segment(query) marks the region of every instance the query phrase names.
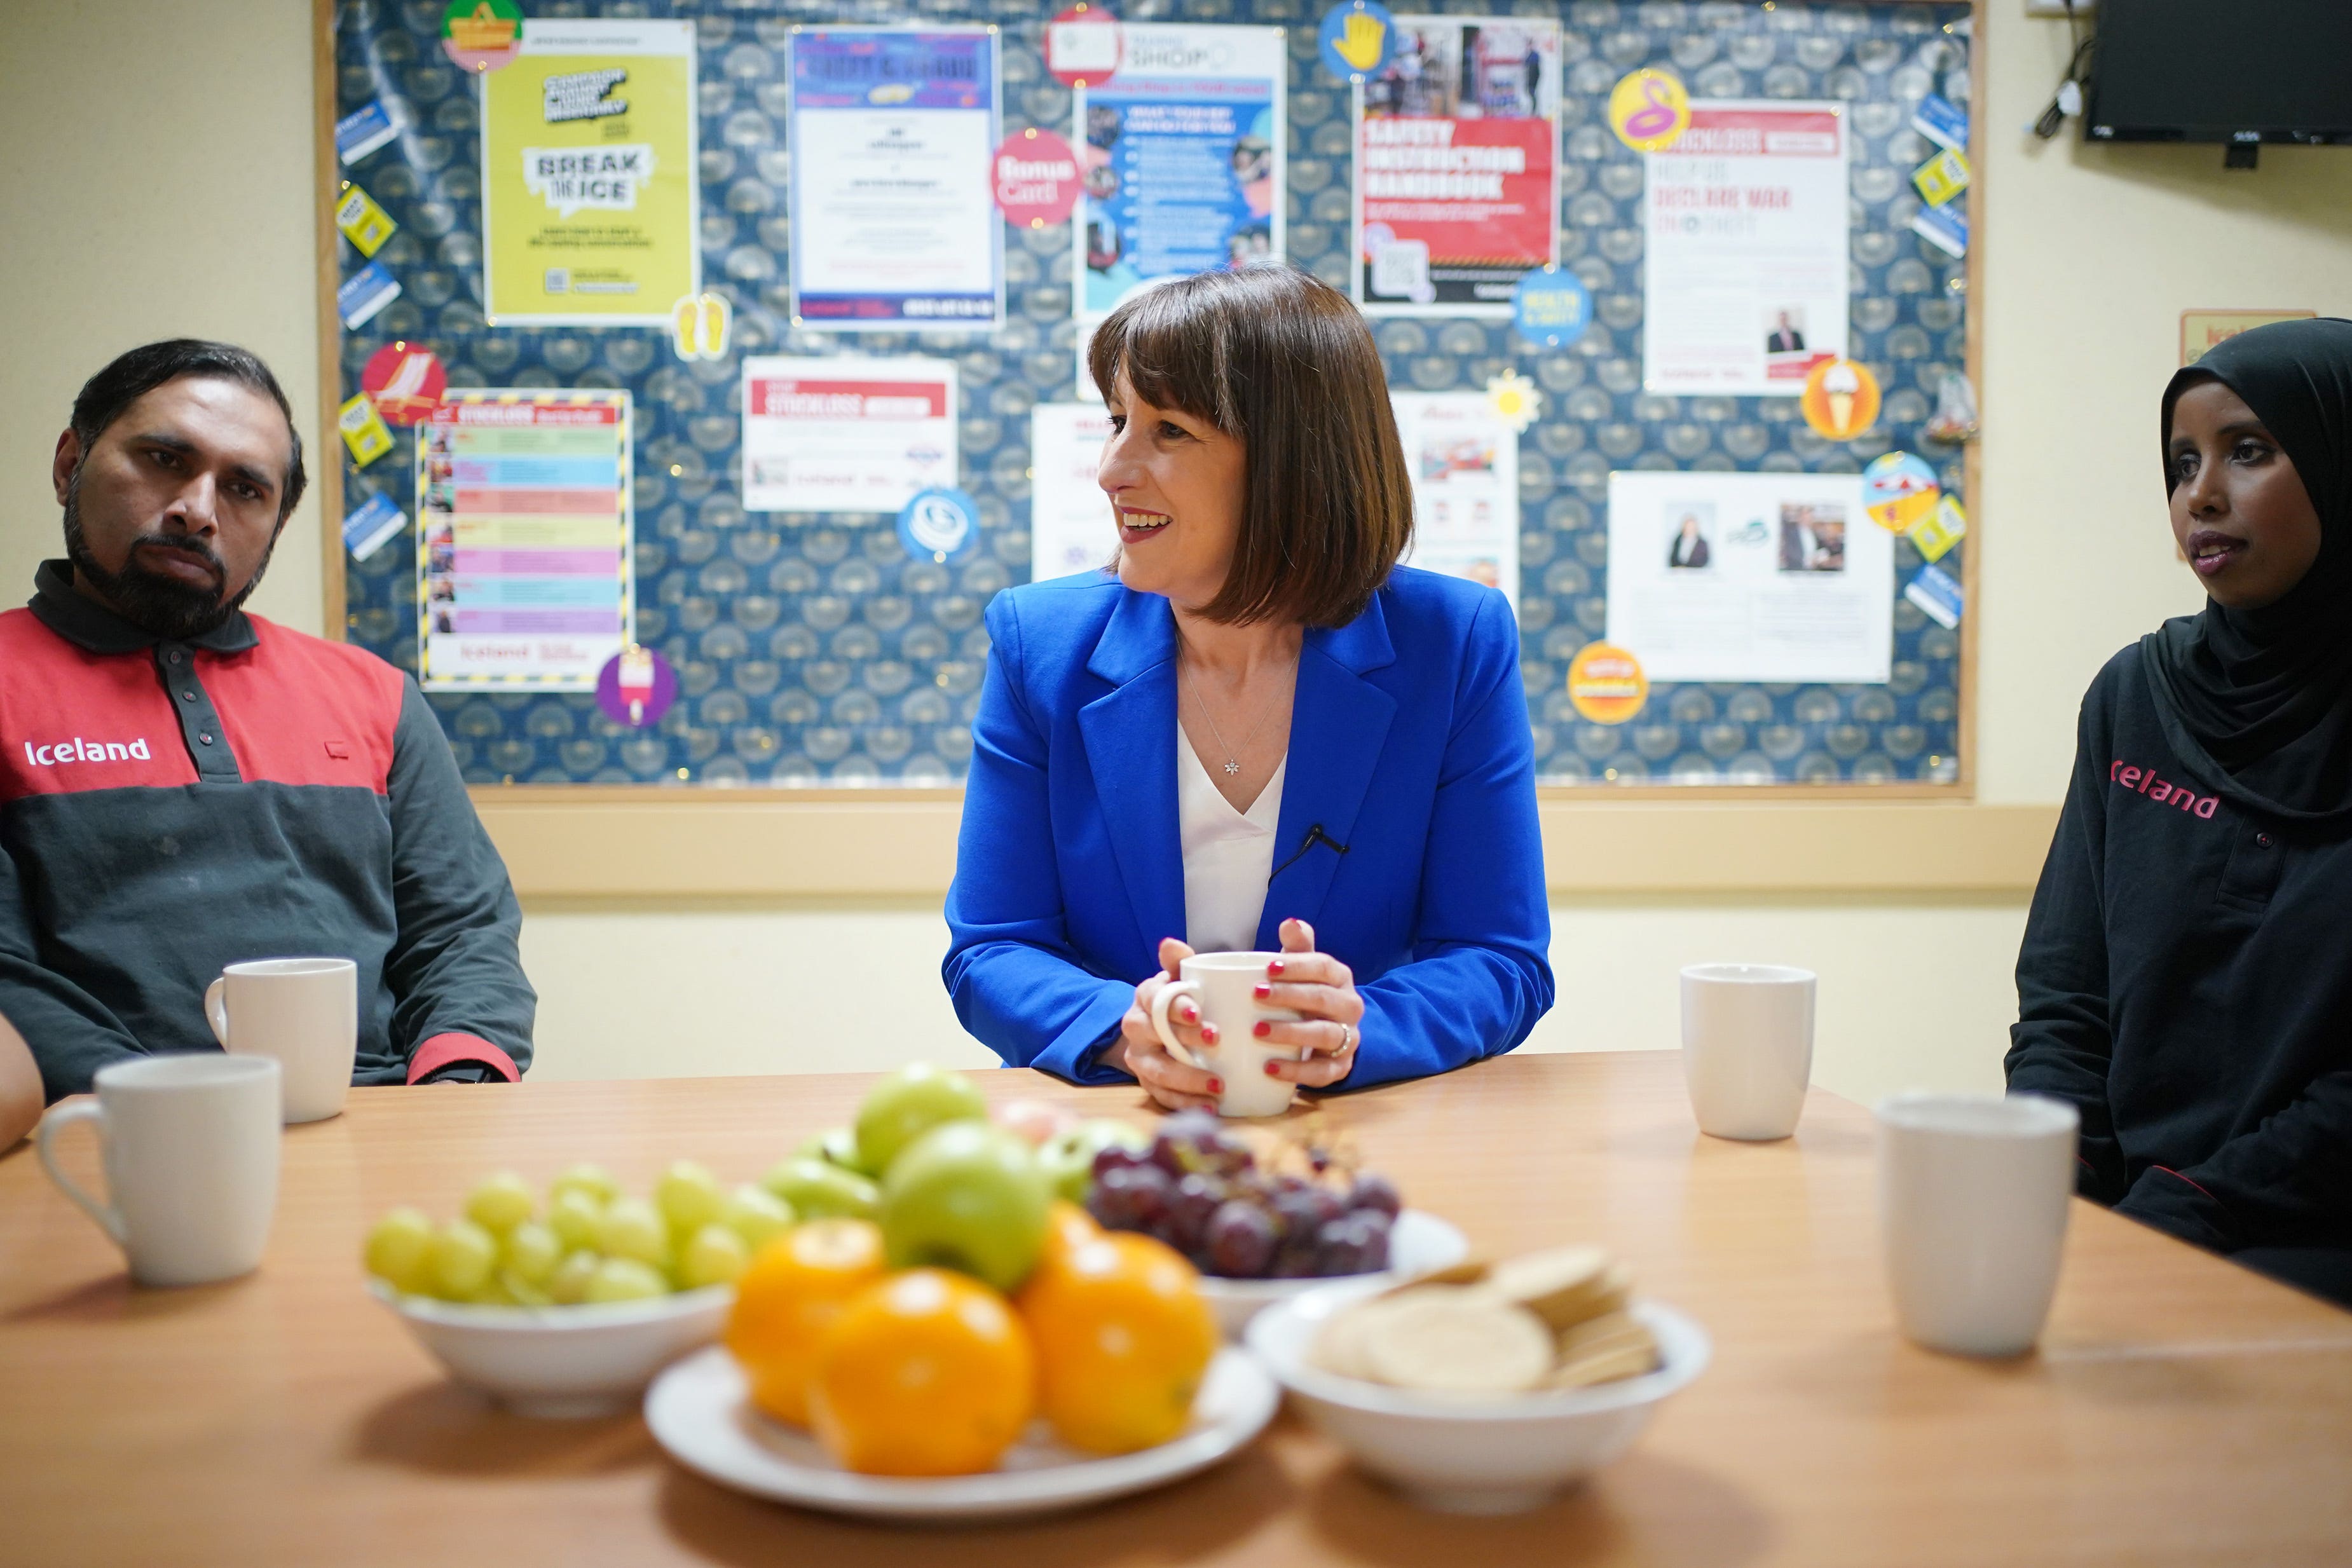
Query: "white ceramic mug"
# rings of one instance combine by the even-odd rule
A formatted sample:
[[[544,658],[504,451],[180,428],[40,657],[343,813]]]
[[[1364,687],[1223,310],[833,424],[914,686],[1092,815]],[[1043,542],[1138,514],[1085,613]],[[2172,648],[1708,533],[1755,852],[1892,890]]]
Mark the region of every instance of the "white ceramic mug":
[[[341,1111],[355,1061],[357,1022],[356,965],[347,957],[272,958],[229,965],[205,991],[205,1009],[213,1032],[226,1051],[274,1057],[283,1068],[284,1121],[289,1124],[331,1118]]]
[[[282,1068],[268,1057],[193,1052],[155,1056],[108,1065],[94,1075],[95,1098],[50,1110],[37,1130],[37,1155],[53,1181],[124,1250],[133,1281],[148,1286],[194,1285],[251,1272],[260,1260],[278,1196]],[[52,1142],[64,1128],[86,1119],[99,1124],[110,1202],[98,1202],[66,1176],[54,1158]]]
[[[2020,1355],[2033,1346],[2053,1301],[2074,1186],[2079,1116],[2073,1105],[2046,1096],[1910,1092],[1884,1099],[1877,1107],[1880,1236],[1897,1316],[1906,1335],[1927,1348],[1979,1356]]]
[[[1703,1132],[1720,1138],[1759,1141],[1787,1138],[1797,1127],[1809,1083],[1812,1049],[1816,978],[1812,971],[1776,965],[1698,964],[1681,969],[1682,1061],[1694,1114]]]
[[[1255,987],[1268,979],[1268,964],[1286,956],[1277,952],[1221,952],[1192,955],[1181,962],[1181,977],[1162,987],[1151,1003],[1151,1022],[1161,1042],[1181,1060],[1189,1061],[1223,1080],[1218,1112],[1228,1118],[1278,1115],[1293,1102],[1297,1086],[1292,1081],[1267,1076],[1264,1064],[1269,1060],[1297,1060],[1302,1053],[1295,1047],[1272,1045],[1256,1038],[1251,1029],[1257,1020],[1295,1021],[1301,1016],[1293,1010],[1264,1005],[1254,997]],[[1170,1009],[1178,998],[1190,997],[1197,1003],[1202,1022],[1216,1024],[1219,1037],[1216,1045],[1200,1052],[1189,1051],[1178,1040],[1170,1022]]]

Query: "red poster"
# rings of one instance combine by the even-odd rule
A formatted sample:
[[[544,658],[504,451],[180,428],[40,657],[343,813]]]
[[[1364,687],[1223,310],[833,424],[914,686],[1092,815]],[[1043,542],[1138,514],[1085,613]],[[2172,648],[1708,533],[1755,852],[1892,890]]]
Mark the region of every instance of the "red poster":
[[[1557,110],[1561,41],[1557,23],[1542,19],[1400,18],[1397,57],[1361,88],[1356,151],[1356,298],[1370,313],[1509,316],[1512,289],[1525,272],[1555,261],[1559,210]]]

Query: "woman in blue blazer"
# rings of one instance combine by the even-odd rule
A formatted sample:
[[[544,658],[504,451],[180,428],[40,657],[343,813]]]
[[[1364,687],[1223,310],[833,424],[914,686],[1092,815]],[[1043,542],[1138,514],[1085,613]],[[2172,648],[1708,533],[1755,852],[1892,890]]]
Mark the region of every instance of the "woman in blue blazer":
[[[963,1025],[1008,1061],[1089,1084],[1135,1078],[1164,1106],[1213,1105],[1224,1086],[1161,1045],[1147,1016],[1152,997],[1196,946],[1281,951],[1257,994],[1302,1020],[1256,1025],[1260,1037],[1299,1053],[1266,1069],[1308,1087],[1356,1087],[1443,1071],[1518,1045],[1554,998],[1532,751],[1512,608],[1494,589],[1395,565],[1411,537],[1412,493],[1379,356],[1359,312],[1337,291],[1288,267],[1257,267],[1170,282],[1120,307],[1095,334],[1088,365],[1114,423],[1098,471],[1121,534],[1115,569],[1007,591],[988,610],[991,656],[974,732],[943,975]],[[1214,1030],[1180,1001],[1175,1030],[1187,1048],[1214,1043]]]

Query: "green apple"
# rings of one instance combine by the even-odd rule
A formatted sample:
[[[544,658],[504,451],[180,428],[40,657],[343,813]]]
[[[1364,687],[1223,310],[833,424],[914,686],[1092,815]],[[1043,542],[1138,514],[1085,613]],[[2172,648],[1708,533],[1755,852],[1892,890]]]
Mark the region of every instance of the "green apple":
[[[805,1139],[795,1150],[793,1157],[820,1160],[862,1175],[872,1176],[859,1163],[856,1132],[849,1126],[836,1126]]]
[[[761,1185],[771,1194],[783,1201],[799,1220],[830,1218],[876,1218],[878,1213],[879,1195],[875,1183],[858,1174],[819,1159],[795,1158],[782,1163],[763,1176]]]
[[[855,1126],[859,1167],[886,1180],[894,1159],[925,1134],[941,1124],[966,1120],[987,1121],[987,1103],[971,1081],[960,1073],[919,1061],[888,1076],[870,1092],[859,1109]]]
[[[1031,1271],[1046,1239],[1051,1190],[1031,1146],[1022,1137],[982,1121],[956,1121],[933,1128],[899,1155],[884,1185],[881,1220],[887,1260],[893,1270],[934,1265],[960,1270],[1004,1292],[1012,1292]]]
[[[1151,1145],[1151,1133],[1125,1122],[1104,1118],[1090,1119],[1048,1139],[1038,1152],[1038,1159],[1056,1197],[1084,1206],[1091,1190],[1093,1164],[1097,1154],[1106,1147],[1119,1146],[1140,1150]]]

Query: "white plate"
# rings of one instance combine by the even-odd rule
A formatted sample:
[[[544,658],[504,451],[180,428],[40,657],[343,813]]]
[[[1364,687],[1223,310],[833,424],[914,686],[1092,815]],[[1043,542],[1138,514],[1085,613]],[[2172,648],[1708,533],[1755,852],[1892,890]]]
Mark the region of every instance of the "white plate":
[[[655,1438],[677,1461],[715,1481],[752,1494],[825,1511],[920,1522],[1008,1518],[1068,1509],[1165,1484],[1210,1467],[1250,1442],[1269,1421],[1280,1400],[1274,1379],[1246,1352],[1220,1348],[1196,1397],[1193,1427],[1170,1442],[1136,1453],[1108,1458],[1088,1456],[1054,1442],[1041,1424],[1007,1453],[998,1470],[967,1477],[917,1479],[866,1476],[842,1470],[814,1436],[771,1421],[751,1407],[740,1367],[723,1347],[711,1347],[675,1364],[661,1374],[646,1395],[645,1416]]]
[[[1451,1223],[1431,1213],[1407,1208],[1400,1214],[1391,1232],[1391,1266],[1387,1270],[1368,1275],[1275,1280],[1235,1280],[1202,1274],[1200,1281],[1201,1295],[1209,1302],[1226,1338],[1239,1342],[1252,1319],[1268,1306],[1296,1298],[1313,1289],[1345,1281],[1391,1283],[1461,1262],[1469,1253],[1465,1236]]]

